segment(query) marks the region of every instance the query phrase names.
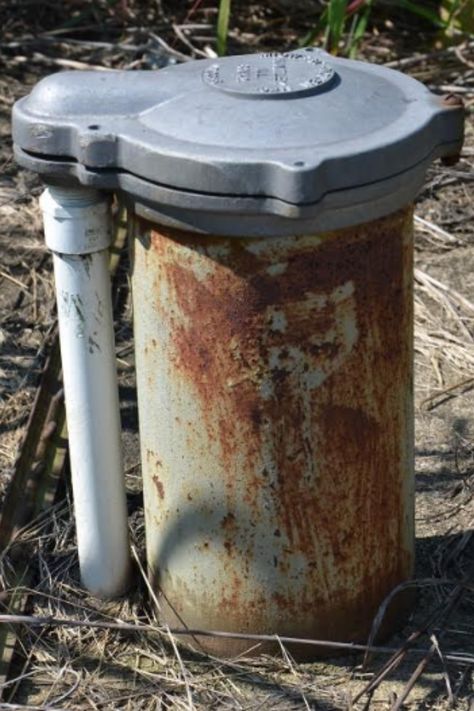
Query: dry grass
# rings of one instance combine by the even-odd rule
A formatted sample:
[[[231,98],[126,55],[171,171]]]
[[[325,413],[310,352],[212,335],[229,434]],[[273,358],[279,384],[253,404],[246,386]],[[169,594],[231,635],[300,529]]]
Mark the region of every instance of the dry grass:
[[[421,406],[432,407],[444,396],[450,396],[474,386],[474,339],[473,335],[474,315],[474,304],[456,290],[419,269],[415,269],[416,284],[415,301],[416,314],[415,321],[415,352],[427,363],[431,364],[438,381],[438,388],[422,401]],[[457,375],[457,382],[446,385],[446,372]]]
[[[28,611],[30,615],[66,620],[81,620],[84,626],[71,628],[53,624],[42,627],[29,626],[22,628],[20,639],[21,659],[3,692],[4,699],[45,708],[124,709],[182,708],[187,709],[291,709],[295,708],[348,709],[350,699],[361,693],[385,659],[375,654],[365,670],[354,655],[329,662],[297,665],[283,646],[280,657],[239,658],[226,662],[179,647],[175,639],[158,628],[152,602],[147,600],[143,583],[128,598],[116,603],[105,603],[89,597],[79,584],[75,539],[70,504],[67,500],[61,502],[17,536],[10,549],[4,552],[0,562],[0,580],[5,591],[17,556],[28,554],[36,573],[35,590],[24,590],[29,596]],[[474,646],[461,638],[473,624],[465,618],[474,601],[474,587],[472,583],[456,591],[456,581],[462,579],[469,564],[469,532],[456,538],[456,544],[447,548],[445,542],[432,553],[438,557],[436,579],[419,581],[418,585],[427,605],[412,623],[413,629],[422,628],[424,617],[431,617],[431,639],[437,650],[451,648],[453,637],[462,640],[456,651],[474,654]],[[466,700],[464,687],[470,673],[468,666],[446,661],[445,667],[433,660],[427,675],[415,691],[415,700],[407,708],[457,708],[456,703],[446,705],[448,693]],[[421,658],[408,656],[374,692],[371,708],[385,708],[391,694],[401,691]],[[96,628],[98,622],[114,623],[118,621],[137,626],[138,632]],[[141,514],[132,518],[132,533],[137,547],[144,543]],[[156,625],[157,632],[140,631],[141,625]],[[421,647],[430,647],[430,638],[422,634]],[[361,702],[352,708],[363,709],[368,697],[363,695]],[[436,700],[436,705],[423,705],[426,697]],[[448,613],[454,602],[456,615],[450,619]]]

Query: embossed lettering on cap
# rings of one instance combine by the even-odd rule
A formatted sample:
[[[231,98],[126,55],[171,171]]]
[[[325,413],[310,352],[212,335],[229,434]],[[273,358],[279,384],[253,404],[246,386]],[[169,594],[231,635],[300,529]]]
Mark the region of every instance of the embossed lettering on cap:
[[[289,96],[315,92],[321,88],[327,88],[335,75],[335,71],[326,60],[327,54],[318,49],[308,48],[307,49],[284,53],[264,53],[255,55],[242,61],[242,57],[228,57],[210,64],[202,73],[203,81],[215,88],[230,93],[235,93],[253,97],[278,96],[282,95]]]

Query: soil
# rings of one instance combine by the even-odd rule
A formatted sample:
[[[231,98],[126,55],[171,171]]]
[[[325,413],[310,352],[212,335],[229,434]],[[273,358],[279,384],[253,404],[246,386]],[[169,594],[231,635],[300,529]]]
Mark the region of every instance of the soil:
[[[441,283],[442,289],[417,278],[416,376],[417,579],[415,611],[402,633],[388,643],[396,648],[437,605],[447,611],[457,582],[472,574],[474,559],[474,306],[474,79],[474,45],[459,53],[433,52],[433,37],[411,32],[405,15],[391,29],[383,18],[363,46],[363,55],[372,61],[394,62],[435,90],[460,92],[468,110],[465,148],[456,166],[434,165],[417,203],[417,216],[430,224],[417,223],[416,268]],[[25,632],[21,638],[20,681],[4,693],[5,704],[34,704],[42,708],[151,708],[345,709],[385,660],[377,655],[362,669],[360,657],[352,656],[310,665],[296,665],[287,655],[277,660],[265,658],[225,665],[183,651],[183,659],[162,639],[131,640],[115,632],[51,630]],[[61,60],[132,68],[158,67],[164,56],[161,50],[136,55],[115,47],[98,48],[86,43],[97,41],[97,32],[83,30],[78,44],[48,40],[31,44],[31,12],[7,13],[0,61],[0,496],[10,480],[55,324],[54,288],[50,257],[44,246],[37,200],[42,188],[37,177],[18,168],[13,161],[10,122],[11,106],[43,76],[65,67]],[[69,494],[54,508],[47,526],[34,526],[22,534],[23,543],[30,542],[36,583],[27,605],[32,613],[146,620],[151,614],[145,589],[134,589],[127,600],[111,605],[90,599],[79,584]],[[130,300],[127,277],[123,270],[116,302],[116,325],[128,491],[134,542],[139,555],[144,548]],[[268,9],[256,4],[246,8],[230,39],[231,51],[292,44],[309,22],[307,8],[293,22],[291,4],[281,1]],[[429,663],[403,708],[419,709],[474,708],[472,667],[446,661],[446,666]],[[474,654],[474,592],[471,584],[452,612],[432,628],[432,641],[424,635],[421,646],[425,649],[435,640],[442,653]],[[421,657],[410,657],[380,685],[371,699],[366,696],[354,708],[391,709]],[[101,39],[113,40],[142,16],[133,3],[121,2],[110,16],[99,2],[99,19],[104,22]],[[191,53],[169,30],[169,19],[184,17],[180,4],[166,16],[166,40],[178,52]],[[52,31],[66,20],[57,6],[52,16],[36,18],[37,29]],[[215,16],[208,4],[193,18],[204,25]],[[403,63],[422,49],[423,42],[431,48],[425,61]],[[194,43],[203,52],[212,43],[205,38]],[[143,30],[124,36],[143,43]],[[12,45],[15,32],[26,39],[16,47]],[[151,18],[158,25],[164,21],[161,13]],[[209,28],[198,31],[211,36]],[[84,24],[91,20],[86,10]]]

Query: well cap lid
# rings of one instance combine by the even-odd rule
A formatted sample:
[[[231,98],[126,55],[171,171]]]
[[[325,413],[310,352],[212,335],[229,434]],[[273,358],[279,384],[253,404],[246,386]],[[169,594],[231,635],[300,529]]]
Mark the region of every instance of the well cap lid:
[[[385,67],[331,56],[313,47],[285,53],[270,53],[194,61],[153,72],[66,72],[55,74],[40,82],[14,109],[14,139],[20,161],[46,175],[64,175],[66,168],[82,183],[110,188],[113,173],[116,185],[130,192],[133,180],[145,181],[174,193],[191,194],[196,205],[202,195],[202,209],[207,211],[208,197],[261,199],[281,210],[283,205],[314,209],[329,195],[347,193],[346,207],[350,206],[355,188],[359,204],[367,186],[367,203],[373,199],[373,186],[385,183],[393,194],[393,181],[402,174],[423,173],[434,158],[459,153],[463,135],[463,111],[430,92],[414,79]],[[393,208],[399,207],[394,193]]]

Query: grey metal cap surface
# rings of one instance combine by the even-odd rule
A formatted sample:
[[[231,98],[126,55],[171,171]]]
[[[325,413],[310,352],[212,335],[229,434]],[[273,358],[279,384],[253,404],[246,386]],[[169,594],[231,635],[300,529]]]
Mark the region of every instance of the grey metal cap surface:
[[[99,188],[124,191],[136,205],[137,212],[165,223],[200,231],[229,234],[283,234],[355,224],[387,214],[413,199],[422,182],[429,163],[439,156],[455,156],[461,149],[463,134],[463,111],[431,93],[418,81],[385,67],[333,57],[313,48],[286,53],[229,57],[217,60],[199,60],[153,72],[61,72],[44,79],[14,107],[12,128],[18,162],[42,174],[48,181],[71,180]]]

